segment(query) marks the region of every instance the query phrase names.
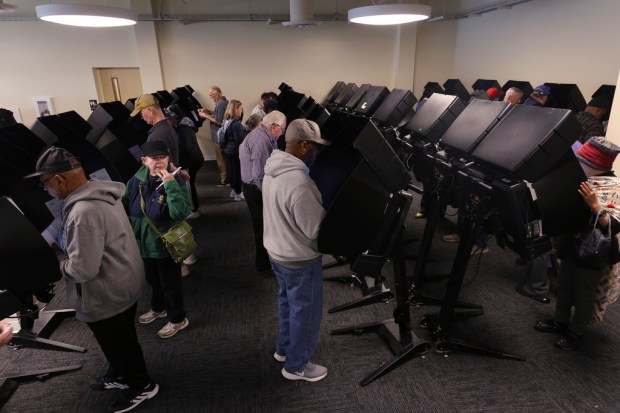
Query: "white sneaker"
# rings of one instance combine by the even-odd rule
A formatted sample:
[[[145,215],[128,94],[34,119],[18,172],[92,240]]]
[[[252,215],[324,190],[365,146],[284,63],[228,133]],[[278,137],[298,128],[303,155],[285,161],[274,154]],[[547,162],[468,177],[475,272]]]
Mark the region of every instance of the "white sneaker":
[[[234,198],[236,197],[236,194],[234,190],[231,190],[230,195],[229,193],[229,198],[233,199]]]
[[[166,310],[164,310],[160,312],[156,312],[151,309],[149,309],[149,311],[138,317],[138,322],[142,324],[147,324],[152,322],[156,320],[156,319],[163,318],[167,317],[167,313]]]
[[[182,264],[181,267],[181,273],[182,277],[186,277],[190,272],[189,266],[185,264]]]
[[[285,362],[286,360],[286,355],[281,355],[276,352],[278,351],[276,351],[273,356],[275,360],[277,360],[279,362]]]
[[[162,329],[158,331],[157,335],[158,334],[160,338],[164,339],[172,337],[182,330],[189,326],[189,322],[186,317],[182,322],[176,323],[168,322]]]
[[[298,372],[291,373],[287,371],[283,368],[281,372],[284,377],[290,380],[302,380],[311,382],[315,382],[320,380],[327,376],[327,368],[323,366],[318,365],[308,361],[306,365],[302,371]]]
[[[197,262],[196,258],[194,254],[192,254],[189,256],[184,260],[183,259],[183,264],[188,265],[192,265],[196,263]]]
[[[194,219],[199,217],[200,215],[200,213],[197,209],[196,211],[192,211],[186,218],[187,219]]]
[[[244,194],[245,193],[241,192],[240,195],[239,195],[242,200],[245,200]]]
[[[234,196],[233,201],[237,202],[242,201],[245,199],[245,198],[240,195],[235,194],[235,198]]]

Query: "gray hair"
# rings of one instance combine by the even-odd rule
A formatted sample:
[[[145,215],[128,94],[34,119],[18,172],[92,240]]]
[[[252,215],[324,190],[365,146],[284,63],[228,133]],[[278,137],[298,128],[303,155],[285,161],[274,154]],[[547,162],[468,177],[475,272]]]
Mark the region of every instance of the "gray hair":
[[[264,116],[262,122],[262,123],[265,127],[269,128],[273,125],[281,125],[286,122],[286,117],[282,112],[275,110]]]
[[[516,87],[510,87],[506,92],[506,96],[513,95],[518,95],[522,97],[524,94],[522,90]]]

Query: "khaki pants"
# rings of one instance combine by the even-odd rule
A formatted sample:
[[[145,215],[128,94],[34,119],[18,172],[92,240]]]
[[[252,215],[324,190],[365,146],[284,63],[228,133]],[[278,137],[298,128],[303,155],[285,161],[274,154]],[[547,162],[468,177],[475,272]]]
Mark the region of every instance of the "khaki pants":
[[[228,180],[226,164],[226,160],[222,153],[220,144],[214,143],[215,148],[216,160],[218,167],[220,178],[220,184],[227,184]]]

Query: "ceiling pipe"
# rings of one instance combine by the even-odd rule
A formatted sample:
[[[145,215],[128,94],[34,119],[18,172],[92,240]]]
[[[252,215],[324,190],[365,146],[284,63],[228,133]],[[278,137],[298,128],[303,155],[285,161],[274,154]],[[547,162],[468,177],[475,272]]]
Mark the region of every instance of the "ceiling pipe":
[[[290,6],[290,21],[281,22],[284,27],[292,27],[300,29],[317,26],[321,23],[314,20],[314,13],[313,0],[290,0],[289,4]]]

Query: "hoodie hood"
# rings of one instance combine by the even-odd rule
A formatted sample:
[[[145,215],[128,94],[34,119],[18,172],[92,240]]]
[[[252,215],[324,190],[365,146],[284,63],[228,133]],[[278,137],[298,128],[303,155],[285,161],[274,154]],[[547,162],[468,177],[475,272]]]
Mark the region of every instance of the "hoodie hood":
[[[119,182],[109,181],[99,181],[93,180],[79,187],[66,198],[63,203],[63,208],[65,212],[70,210],[76,203],[83,200],[94,201],[102,201],[112,205],[117,203],[121,198],[124,192],[125,185]]]
[[[179,122],[179,126],[184,125],[182,126],[187,126],[189,127],[196,132],[197,132],[197,129],[194,123],[191,119],[187,117],[183,117]]]
[[[309,170],[305,163],[297,157],[283,151],[277,149],[272,152],[266,163],[264,170],[266,175],[275,177],[288,172],[298,170],[308,175]]]

